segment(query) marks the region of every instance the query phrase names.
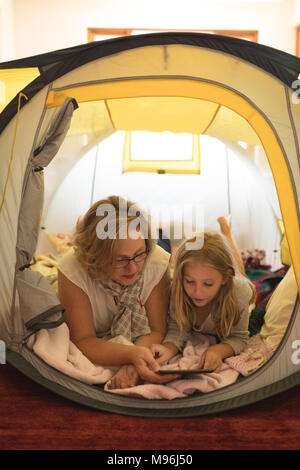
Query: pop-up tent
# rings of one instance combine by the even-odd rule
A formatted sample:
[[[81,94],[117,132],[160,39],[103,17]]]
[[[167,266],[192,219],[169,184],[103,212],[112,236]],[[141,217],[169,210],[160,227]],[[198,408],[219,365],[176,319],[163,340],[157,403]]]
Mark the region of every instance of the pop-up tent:
[[[93,43],[6,63],[0,64],[0,94],[3,105],[0,117],[1,166],[0,179],[1,194],[0,219],[1,233],[0,338],[6,345],[6,360],[33,379],[59,394],[97,409],[141,416],[192,416],[241,406],[275,394],[300,382],[299,362],[297,352],[300,331],[298,291],[300,287],[300,234],[299,229],[300,177],[299,166],[300,108],[294,88],[300,72],[300,60],[283,52],[234,38],[192,33],[164,33],[129,37]],[[292,300],[283,298],[278,308],[288,302],[292,308],[285,334],[271,359],[249,377],[242,377],[233,384],[213,392],[174,400],[146,400],[114,395],[63,374],[45,363],[26,344],[27,338],[41,330],[58,328],[64,322],[63,309],[56,294],[42,274],[31,269],[30,263],[35,253],[43,208],[43,171],[57,154],[67,136],[72,139],[78,155],[118,130],[131,131],[145,130],[154,132],[169,131],[174,133],[185,132],[194,136],[207,135],[233,142],[241,141],[262,147],[267,157],[275,182],[296,288],[290,294]],[[159,162],[157,169],[164,172],[178,173],[178,162],[166,164]],[[141,170],[133,165],[130,169],[130,146],[127,152],[127,170]],[[60,182],[69,169],[62,161]],[[280,295],[289,295],[289,283]],[[194,160],[184,167],[193,171]]]

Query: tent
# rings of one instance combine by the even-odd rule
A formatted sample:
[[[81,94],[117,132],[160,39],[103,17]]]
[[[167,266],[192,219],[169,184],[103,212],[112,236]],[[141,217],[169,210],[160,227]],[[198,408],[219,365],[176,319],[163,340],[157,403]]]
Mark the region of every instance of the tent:
[[[299,165],[300,110],[294,88],[300,73],[300,60],[286,53],[264,46],[228,37],[191,33],[161,33],[114,39],[84,45],[0,64],[0,97],[3,104],[0,119],[1,163],[0,182],[1,192],[0,221],[1,231],[0,338],[6,345],[7,361],[37,382],[63,396],[96,409],[140,416],[194,416],[237,407],[265,398],[300,383],[300,374],[297,348],[300,336],[299,298],[297,292],[300,288],[300,233],[299,228],[300,178]],[[291,299],[284,299],[292,308],[285,334],[272,357],[257,371],[231,385],[207,394],[197,394],[177,400],[144,400],[114,395],[63,374],[44,362],[26,346],[27,339],[38,331],[57,328],[64,323],[63,308],[55,292],[42,274],[31,269],[31,262],[36,251],[44,205],[43,197],[44,189],[43,171],[56,155],[68,135],[79,150],[76,158],[117,130],[133,131],[144,130],[158,132],[186,132],[196,136],[205,134],[234,143],[240,141],[261,146],[268,160],[276,187],[284,229],[293,268],[296,290],[291,290]],[[68,165],[61,161],[59,183],[69,171]],[[162,170],[177,173],[176,163]],[[289,294],[290,290],[282,287],[283,295]]]

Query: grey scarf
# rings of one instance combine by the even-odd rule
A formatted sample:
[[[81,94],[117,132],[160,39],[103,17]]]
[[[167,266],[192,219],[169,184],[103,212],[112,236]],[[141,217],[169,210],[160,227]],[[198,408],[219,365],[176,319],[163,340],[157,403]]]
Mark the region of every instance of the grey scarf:
[[[101,286],[105,292],[113,297],[114,301],[118,308],[118,312],[114,317],[111,327],[110,334],[113,336],[121,335],[133,342],[140,336],[150,334],[151,332],[145,308],[140,297],[143,285],[143,272],[140,272],[134,284],[129,286],[122,286],[112,280],[101,282]]]

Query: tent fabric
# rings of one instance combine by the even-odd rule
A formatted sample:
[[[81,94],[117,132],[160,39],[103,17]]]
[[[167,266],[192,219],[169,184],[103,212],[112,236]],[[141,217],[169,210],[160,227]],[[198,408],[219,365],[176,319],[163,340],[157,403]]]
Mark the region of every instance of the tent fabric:
[[[17,246],[17,260],[16,269],[20,269],[21,266],[29,264],[34,254],[36,246],[40,225],[43,203],[43,195],[44,191],[42,170],[54,157],[58,151],[67,133],[74,109],[74,101],[68,98],[55,117],[54,121],[45,136],[44,140],[34,152],[33,158],[29,162],[26,172],[23,194],[20,211]]]
[[[1,307],[0,324],[0,330],[2,335],[2,339],[9,345],[11,340],[11,331],[15,335],[16,332],[23,332],[23,325],[19,314],[14,315],[10,314],[12,307],[18,300],[14,298],[15,267],[17,255],[16,250],[18,231],[19,218],[23,193],[23,185],[28,176],[25,176],[28,166],[28,160],[35,146],[35,136],[41,120],[42,111],[45,101],[47,90],[43,90],[40,94],[33,99],[32,105],[37,107],[34,113],[29,107],[22,108],[17,129],[16,137],[7,188],[0,216],[1,245],[5,248],[0,250],[0,264],[3,268],[0,271],[0,303]],[[14,119],[7,124],[5,132],[1,135],[1,153],[0,192],[4,191],[3,190],[11,157],[11,151],[16,125],[16,120]]]
[[[16,284],[20,302],[20,308],[22,313],[22,317],[26,330],[25,337],[27,337],[29,329],[33,332],[43,328],[54,328],[60,325],[64,320],[63,312],[65,308],[61,305],[55,292],[51,287],[45,277],[36,271],[26,269],[26,270],[18,272],[16,276]]]
[[[50,93],[47,102],[50,107],[60,104],[65,97],[69,95],[74,96],[78,102],[89,100],[95,96],[99,99],[121,99],[128,97],[156,96],[162,94],[166,96],[180,96],[204,99],[210,102],[218,103],[238,113],[242,118],[246,119],[258,136],[264,148],[270,163],[278,193],[279,198],[292,258],[296,266],[300,266],[299,196],[295,199],[300,183],[297,155],[291,162],[295,162],[297,169],[290,171],[290,161],[288,163],[285,155],[280,137],[284,138],[288,147],[289,142],[286,138],[288,129],[276,118],[277,129],[274,129],[275,106],[273,101],[266,101],[265,97],[261,94],[257,97],[265,107],[266,118],[259,109],[257,105],[253,105],[250,99],[240,93],[235,92],[230,88],[206,81],[180,79],[172,77],[171,79],[160,78],[156,79],[139,79],[110,81],[89,85],[82,85],[66,89],[63,85],[61,91],[54,91]],[[272,86],[275,92],[277,88],[279,94],[276,104],[282,103],[286,109],[286,100],[285,89],[276,84]],[[181,48],[172,60],[171,50],[168,56],[170,64],[182,56],[183,52]],[[131,61],[139,67],[137,57],[130,56]],[[300,268],[296,273],[298,283],[300,287]],[[263,88],[270,84],[268,77]],[[245,86],[240,81],[237,86]],[[58,82],[54,86],[58,88]],[[278,112],[282,114],[282,109]]]
[[[50,128],[43,137],[43,138],[38,147],[34,152],[34,159],[35,165],[43,167],[47,166],[57,153],[63,142],[66,136],[69,129],[74,110],[78,108],[77,102],[72,98],[67,98],[64,102],[57,114],[54,118]]]
[[[77,106],[76,102],[72,99],[67,99],[64,104],[57,112],[52,121],[51,125],[45,134],[37,149],[33,152],[33,156],[29,163],[25,174],[23,196],[21,203],[18,230],[16,272],[16,280],[15,287],[18,294],[19,306],[24,324],[27,329],[32,329],[58,326],[64,320],[60,313],[64,310],[60,303],[57,296],[47,281],[40,273],[30,270],[30,263],[34,255],[39,233],[43,206],[44,182],[42,170],[56,155],[68,131],[73,113]]]
[[[59,76],[62,76],[72,70],[98,58],[118,53],[123,50],[128,50],[139,47],[157,44],[167,45],[174,44],[184,44],[206,48],[227,53],[251,63],[257,66],[278,78],[288,86],[292,88],[292,84],[299,76],[299,59],[293,56],[268,47],[230,37],[205,34],[189,33],[161,33],[119,38],[96,42],[23,59],[7,62],[0,64],[0,69],[38,68],[41,74],[33,83],[22,91],[31,98],[47,84],[51,82]],[[15,115],[15,98],[4,111],[4,115],[0,117],[0,133],[8,121]]]
[[[252,144],[262,146],[268,158],[276,186],[286,235],[297,281],[300,289],[300,193],[299,150],[300,128],[300,112],[293,100],[293,81],[297,79],[300,71],[300,60],[285,53],[237,39],[192,33],[164,33],[122,38],[81,46],[8,63],[0,64],[3,73],[13,69],[21,76],[26,68],[35,70],[36,78],[21,90],[29,99],[22,102],[8,187],[0,218],[0,228],[6,249],[0,251],[0,294],[2,309],[0,316],[0,334],[11,350],[19,354],[48,381],[62,389],[114,409],[124,409],[132,413],[139,412],[141,401],[106,394],[102,391],[70,380],[45,365],[24,346],[18,351],[23,338],[43,327],[52,328],[63,322],[63,308],[55,293],[40,274],[30,269],[30,260],[36,246],[43,199],[43,169],[57,153],[67,135],[80,144],[80,151],[120,128],[131,131],[151,128],[157,132],[170,129],[179,132],[183,129],[199,133],[235,140],[241,137]],[[169,406],[184,416],[193,409],[196,414],[205,406],[220,410],[229,403],[233,406],[247,394],[274,393],[277,384],[299,382],[299,366],[290,359],[293,346],[300,336],[299,303],[298,297],[285,335],[273,357],[251,377],[240,380],[234,385],[204,396],[197,396],[168,405],[162,401],[142,405],[144,412],[150,414],[170,413]],[[18,94],[0,114],[0,135],[3,152],[1,158],[0,189],[4,187],[16,125]],[[185,109],[183,115],[171,113],[178,105]],[[165,112],[155,114],[156,105]],[[77,102],[80,106],[72,119]]]
[[[282,236],[281,243],[280,242],[281,250],[281,255],[282,263],[286,265],[291,265],[292,263],[291,259],[288,245],[284,229],[284,226],[282,220],[278,219],[277,218],[278,225],[279,225]]]

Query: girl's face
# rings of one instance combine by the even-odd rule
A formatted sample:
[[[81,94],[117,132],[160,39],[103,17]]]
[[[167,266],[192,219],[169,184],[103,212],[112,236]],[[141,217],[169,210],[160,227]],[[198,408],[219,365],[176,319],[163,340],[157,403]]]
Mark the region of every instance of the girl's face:
[[[118,245],[118,252],[116,261],[113,266],[113,275],[111,276],[112,280],[113,280],[121,285],[126,286],[132,285],[136,280],[138,275],[144,264],[145,260],[147,256],[146,251],[146,245],[145,240],[141,237],[139,233],[135,238],[120,239]],[[131,261],[128,263],[129,259]]]
[[[225,284],[226,282],[220,272],[213,268],[196,261],[187,263],[186,264],[183,269],[183,286],[186,293],[190,298],[196,307],[203,307],[208,305],[216,296],[221,286]]]

